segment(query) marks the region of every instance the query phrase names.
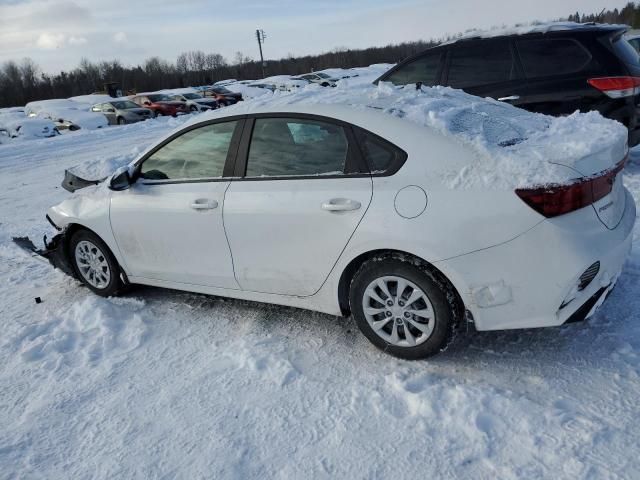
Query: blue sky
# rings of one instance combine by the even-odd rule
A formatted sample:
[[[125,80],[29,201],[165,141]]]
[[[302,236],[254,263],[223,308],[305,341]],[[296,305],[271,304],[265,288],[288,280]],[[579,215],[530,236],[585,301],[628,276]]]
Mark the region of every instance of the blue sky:
[[[256,28],[262,28],[268,34],[264,49],[267,59],[324,52],[339,47],[359,48],[422,39],[437,38],[471,29],[558,18],[578,10],[586,12],[600,11],[604,7],[622,7],[627,1],[577,0],[386,0],[266,0],[207,1],[201,0],[0,0],[0,62],[30,56],[48,73],[75,67],[83,56],[95,61],[117,58],[127,64],[138,64],[148,57],[157,56],[173,61],[181,51],[200,49],[208,53],[221,53],[230,61],[238,50],[253,58],[259,57],[254,34]]]

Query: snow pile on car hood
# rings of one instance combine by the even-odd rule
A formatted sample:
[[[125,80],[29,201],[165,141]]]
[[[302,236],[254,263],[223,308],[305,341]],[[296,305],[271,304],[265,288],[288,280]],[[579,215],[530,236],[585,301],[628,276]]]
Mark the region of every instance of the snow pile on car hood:
[[[554,117],[529,112],[505,103],[478,97],[447,87],[423,87],[418,91],[414,85],[398,87],[382,82],[378,85],[349,83],[349,79],[344,79],[338,87],[329,89],[313,84],[295,93],[277,92],[208,115],[214,116],[244,113],[266,108],[272,108],[286,111],[286,105],[323,104],[346,105],[359,109],[373,109],[437,131],[470,147],[475,153],[473,162],[460,170],[453,170],[445,175],[445,184],[452,188],[471,188],[479,186],[498,188],[508,188],[538,185],[569,183],[578,177],[592,175],[609,168],[624,158],[626,151],[627,129],[621,124],[604,118],[598,112],[576,113],[566,117]]]

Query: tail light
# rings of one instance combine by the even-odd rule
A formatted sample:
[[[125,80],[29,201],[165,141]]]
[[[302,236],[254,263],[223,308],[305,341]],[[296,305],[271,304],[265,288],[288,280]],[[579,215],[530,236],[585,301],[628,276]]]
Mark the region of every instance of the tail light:
[[[514,192],[528,205],[539,213],[548,218],[559,216],[585,207],[594,203],[608,195],[612,190],[615,178],[624,167],[626,157],[613,168],[591,177],[586,177],[568,185],[553,185],[518,189]]]
[[[611,98],[622,98],[636,95],[640,93],[640,77],[626,76],[618,76],[614,77],[604,77],[588,79],[587,81],[590,85],[599,90]]]

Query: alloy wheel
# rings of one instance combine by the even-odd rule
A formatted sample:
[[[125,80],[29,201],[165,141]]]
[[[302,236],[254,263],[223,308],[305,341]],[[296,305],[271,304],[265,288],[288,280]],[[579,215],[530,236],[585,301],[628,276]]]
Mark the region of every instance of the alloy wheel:
[[[103,289],[107,287],[111,279],[111,272],[109,264],[105,255],[94,243],[86,240],[82,240],[76,245],[74,254],[77,267],[84,280],[88,282],[93,287],[99,289]]]
[[[412,347],[424,343],[432,334],[435,324],[435,313],[430,300],[424,291],[412,282],[401,277],[395,276],[385,276],[373,280],[365,290],[362,301],[364,315],[368,323],[376,334],[389,344],[402,347]]]

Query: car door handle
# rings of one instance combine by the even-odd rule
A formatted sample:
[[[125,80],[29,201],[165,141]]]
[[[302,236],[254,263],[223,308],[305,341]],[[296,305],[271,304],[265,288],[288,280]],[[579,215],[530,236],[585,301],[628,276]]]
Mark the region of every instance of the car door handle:
[[[341,198],[336,198],[322,204],[322,209],[332,212],[349,211],[356,210],[361,207],[361,203],[353,200]]]
[[[498,98],[498,101],[506,102],[511,101],[519,100],[521,96],[517,95],[510,95],[512,96],[507,96]]]
[[[203,210],[214,209],[218,207],[218,202],[214,200],[206,199],[197,199],[190,205],[192,209],[199,210]]]

